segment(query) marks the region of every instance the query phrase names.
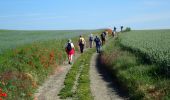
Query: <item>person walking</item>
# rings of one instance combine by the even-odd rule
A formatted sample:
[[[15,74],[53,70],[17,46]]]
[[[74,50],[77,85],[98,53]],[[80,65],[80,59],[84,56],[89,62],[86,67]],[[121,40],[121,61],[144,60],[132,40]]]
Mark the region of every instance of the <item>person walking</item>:
[[[83,53],[85,45],[85,40],[82,36],[81,34],[79,39],[78,43],[79,41],[80,52]]]
[[[93,46],[93,34],[90,34],[89,41],[89,45],[91,49]]]
[[[116,29],[117,29],[114,25],[114,30],[116,33]]]
[[[65,47],[66,52],[68,56],[69,64],[72,64],[72,59],[75,52],[75,48],[73,43],[72,43],[71,39],[69,39]]]
[[[94,40],[94,41],[96,44],[96,49],[97,53],[100,53],[101,51],[101,41],[99,37],[97,35]]]
[[[106,40],[106,32],[103,32],[101,35],[102,45],[104,45]]]
[[[112,36],[115,37],[116,33],[116,29],[117,29],[114,25],[114,28],[112,32]]]
[[[123,26],[119,27],[121,28],[121,33],[123,30]]]

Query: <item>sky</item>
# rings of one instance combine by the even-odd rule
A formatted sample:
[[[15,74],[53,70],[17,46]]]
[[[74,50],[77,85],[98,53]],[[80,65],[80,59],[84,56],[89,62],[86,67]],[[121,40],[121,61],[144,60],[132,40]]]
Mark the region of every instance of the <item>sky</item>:
[[[91,29],[110,28],[117,27],[117,30],[122,25],[125,27],[130,27],[135,30],[142,29],[170,29],[170,0],[0,0],[0,29],[24,30],[61,30],[84,29]]]

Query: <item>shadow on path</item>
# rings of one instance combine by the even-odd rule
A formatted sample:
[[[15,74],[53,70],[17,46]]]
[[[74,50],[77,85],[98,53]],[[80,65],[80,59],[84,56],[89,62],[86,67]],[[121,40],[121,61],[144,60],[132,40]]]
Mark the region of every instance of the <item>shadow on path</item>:
[[[97,70],[100,75],[104,81],[108,83],[107,86],[110,90],[110,91],[114,92],[119,96],[127,100],[128,98],[128,92],[124,90],[123,91],[123,87],[122,89],[121,87],[117,80],[111,73],[112,72],[108,70],[105,65],[103,65],[100,61],[100,54],[97,54],[96,63]]]

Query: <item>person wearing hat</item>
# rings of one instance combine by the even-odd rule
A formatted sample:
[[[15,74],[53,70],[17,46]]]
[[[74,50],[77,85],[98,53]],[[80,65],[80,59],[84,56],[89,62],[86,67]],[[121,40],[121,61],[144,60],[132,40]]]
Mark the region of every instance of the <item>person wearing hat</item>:
[[[72,43],[71,39],[69,39],[65,47],[66,52],[68,56],[69,64],[72,64],[72,59],[75,52],[75,48],[73,43]]]
[[[80,52],[83,53],[85,44],[85,40],[82,36],[81,34],[79,40],[80,41],[78,41],[80,49]]]

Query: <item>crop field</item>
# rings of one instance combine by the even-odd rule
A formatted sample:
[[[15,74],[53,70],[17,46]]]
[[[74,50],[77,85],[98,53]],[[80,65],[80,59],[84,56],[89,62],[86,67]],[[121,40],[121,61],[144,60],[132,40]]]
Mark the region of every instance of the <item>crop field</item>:
[[[3,92],[7,93],[8,97],[9,100],[16,99],[14,100],[29,99],[33,99],[33,95],[39,84],[40,86],[50,73],[52,73],[54,69],[65,61],[67,60],[67,58],[64,47],[68,39],[70,37],[75,45],[76,50],[78,50],[77,42],[80,34],[84,34],[82,35],[85,36],[91,33],[97,33],[101,31],[99,30],[85,30],[63,31],[19,31],[5,30],[1,30],[0,33],[0,48],[1,52],[0,57],[0,89],[4,91]]]
[[[91,34],[89,33],[94,32],[98,30],[65,30],[49,31],[26,31],[10,30],[0,30],[0,53],[5,50],[7,49],[14,48],[18,46],[31,43],[37,41],[43,41],[55,39],[66,39],[71,38],[77,36],[81,34]]]
[[[9,100],[12,99],[18,100],[23,99],[33,99],[34,94],[37,89],[44,81],[49,75],[53,73],[53,70],[67,60],[67,56],[64,48],[65,44],[70,37],[75,45],[76,51],[78,53],[78,44],[77,42],[80,34],[84,34],[83,35],[87,41],[89,33],[97,34],[95,33],[100,33],[104,30],[71,30],[63,31],[65,30],[51,31],[26,31],[4,30],[0,30],[0,90],[7,94]],[[112,74],[117,78],[123,88],[127,89],[130,94],[130,98],[135,99],[155,99],[157,98],[161,99],[165,99],[170,98],[170,87],[169,83],[170,67],[170,30],[135,30],[137,31],[124,32],[120,33],[117,38],[109,37],[108,41],[102,48],[103,52],[101,54],[101,61],[104,66],[113,72]],[[80,82],[76,91],[76,97],[84,98],[82,94],[86,94],[87,97],[91,98],[91,94],[89,94],[88,89],[89,80],[86,82],[81,80],[77,80]],[[90,59],[90,55],[94,52],[90,50],[86,56],[80,56],[83,60],[79,59],[77,61],[79,65],[73,64],[73,71],[80,70],[75,68],[77,68],[83,64],[88,65],[90,64],[85,59]],[[85,68],[80,75],[80,79],[83,77],[88,80],[89,75],[85,76],[90,68],[86,67]],[[65,96],[66,92],[65,91],[60,95]],[[70,93],[67,89],[65,90]],[[71,86],[70,84],[67,85]],[[87,45],[88,48],[88,42]]]
[[[160,66],[163,67],[164,70],[169,73],[170,65],[170,30],[147,30],[143,31],[133,31],[126,33],[120,35],[121,43],[125,48],[130,49],[135,52],[140,52],[143,57],[145,61],[148,61],[152,63],[155,63]]]
[[[170,72],[170,39],[170,30],[137,30],[139,31],[134,31],[119,33],[118,38],[114,38],[106,44],[103,48],[103,53],[101,56],[101,61],[105,67],[106,68],[111,72],[112,76],[118,80],[119,85],[128,91],[130,99],[137,100],[169,100],[170,96],[170,82],[169,78]]]

